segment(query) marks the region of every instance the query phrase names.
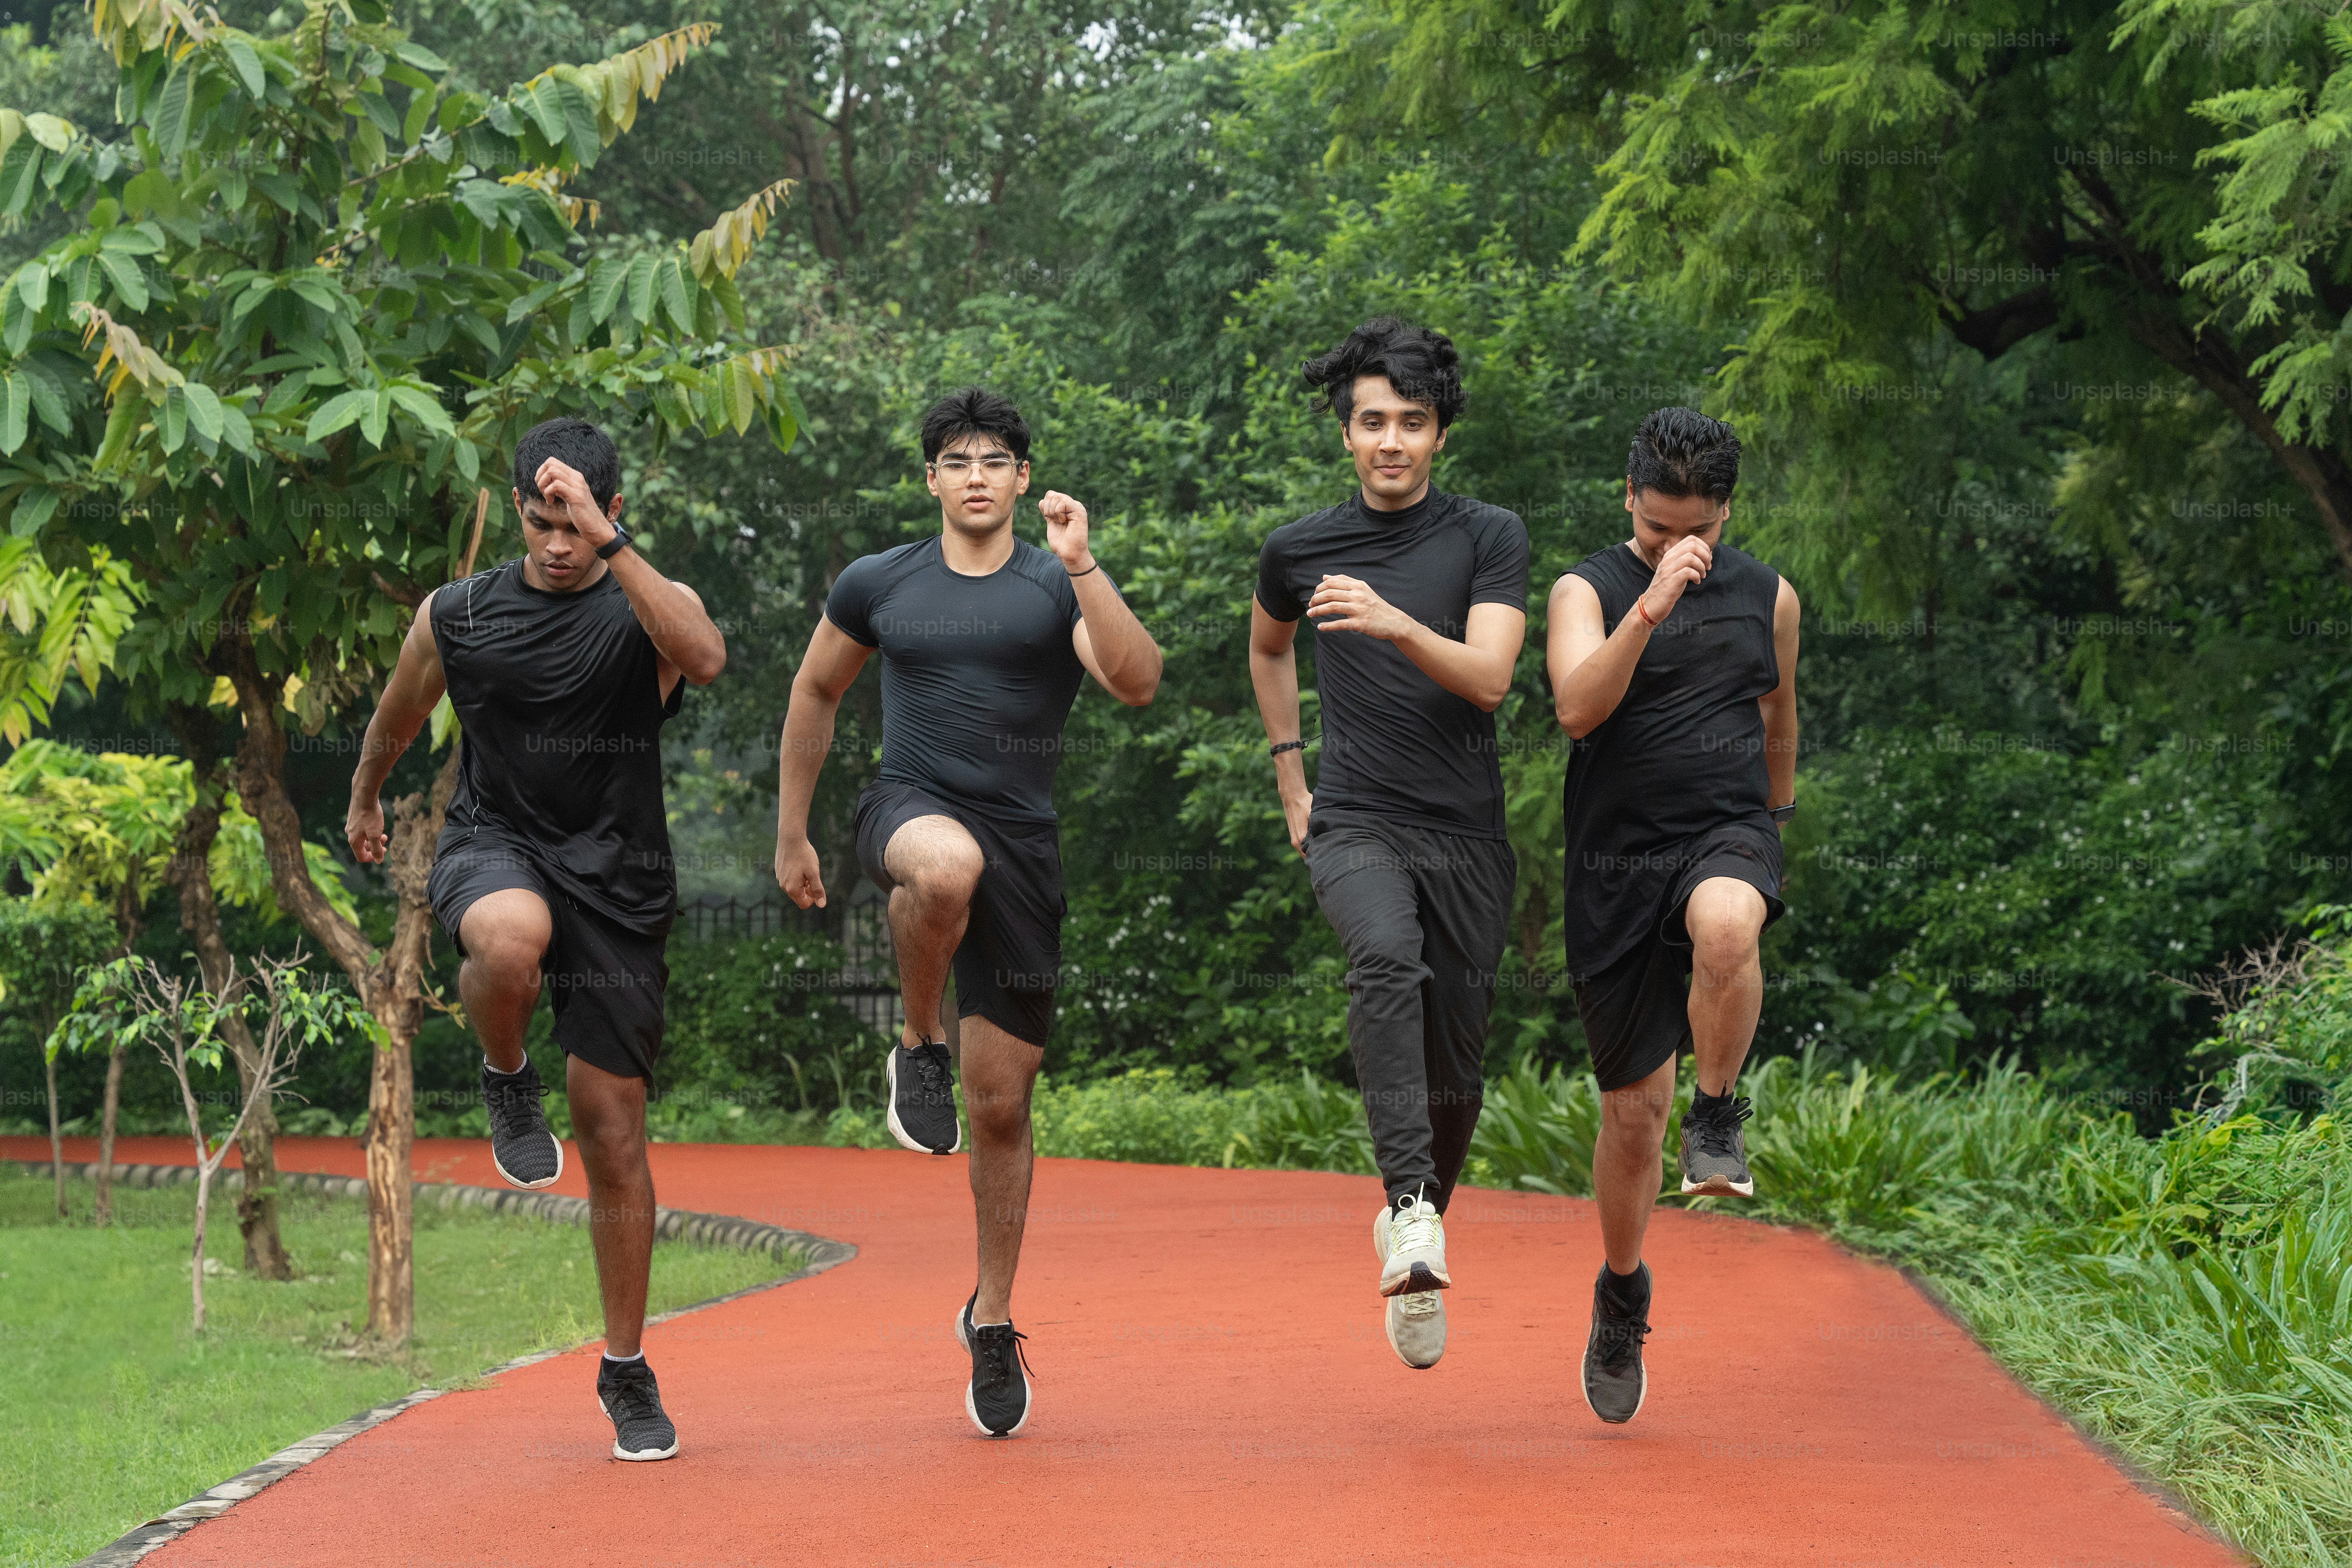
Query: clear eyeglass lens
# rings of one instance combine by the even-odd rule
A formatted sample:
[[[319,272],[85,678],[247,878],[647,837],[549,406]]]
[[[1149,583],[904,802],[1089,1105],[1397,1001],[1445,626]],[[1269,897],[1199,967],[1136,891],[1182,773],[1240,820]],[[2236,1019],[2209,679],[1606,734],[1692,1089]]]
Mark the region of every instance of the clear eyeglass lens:
[[[951,457],[939,460],[935,466],[940,475],[952,480],[961,479],[970,474],[972,465],[968,459]],[[1007,476],[1014,466],[1013,459],[1001,456],[992,456],[982,460],[979,466],[983,475],[992,479]]]

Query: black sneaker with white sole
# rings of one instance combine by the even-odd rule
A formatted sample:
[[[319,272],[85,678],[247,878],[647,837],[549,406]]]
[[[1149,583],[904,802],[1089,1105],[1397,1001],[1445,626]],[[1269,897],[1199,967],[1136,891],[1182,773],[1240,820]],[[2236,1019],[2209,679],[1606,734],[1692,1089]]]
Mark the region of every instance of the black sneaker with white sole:
[[[910,1150],[943,1155],[955,1153],[961,1147],[961,1129],[955,1104],[949,1054],[944,1044],[926,1040],[917,1047],[898,1046],[889,1052],[887,1065],[889,1096],[887,1118],[888,1129],[901,1145]]]
[[[1746,1097],[1735,1098],[1727,1090],[1719,1097],[1697,1096],[1680,1125],[1681,1193],[1687,1194],[1723,1196],[1752,1196],[1755,1184],[1745,1157],[1743,1122],[1753,1114]]]
[[[958,1339],[972,1356],[972,1372],[966,1396],[967,1414],[986,1436],[1008,1436],[1020,1433],[1030,1415],[1031,1393],[1022,1341],[1026,1339],[1008,1323],[977,1326],[971,1319],[977,1290],[955,1316]]]
[[[552,1133],[540,1101],[549,1091],[528,1058],[520,1070],[510,1075],[495,1071],[485,1062],[481,1070],[482,1098],[489,1120],[492,1159],[501,1176],[512,1186],[528,1189],[544,1188],[554,1183],[562,1174],[563,1161],[562,1145]]]
[[[647,1362],[641,1356],[634,1361],[621,1362],[601,1357],[597,1386],[599,1403],[615,1426],[615,1439],[612,1454],[618,1459],[633,1461],[662,1460],[675,1456],[677,1450],[677,1430],[662,1407],[656,1379]]]
[[[1617,1425],[1630,1421],[1641,1409],[1646,1394],[1646,1379],[1642,1352],[1643,1342],[1651,1328],[1646,1320],[1652,1279],[1645,1264],[1639,1265],[1631,1283],[1612,1289],[1612,1272],[1604,1261],[1601,1277],[1596,1279],[1591,1322],[1582,1366],[1582,1389],[1590,1409],[1602,1421]]]

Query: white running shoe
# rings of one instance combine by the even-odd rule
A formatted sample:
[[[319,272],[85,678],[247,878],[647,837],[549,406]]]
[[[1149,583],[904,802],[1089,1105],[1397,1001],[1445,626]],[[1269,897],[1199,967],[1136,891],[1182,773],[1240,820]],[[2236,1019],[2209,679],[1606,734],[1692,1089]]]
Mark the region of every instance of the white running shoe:
[[[1379,1292],[1385,1297],[1447,1289],[1451,1282],[1445,1263],[1443,1222],[1434,1205],[1418,1194],[1397,1206],[1385,1226],[1385,1247]],[[1384,1232],[1376,1226],[1376,1243]]]
[[[1425,1369],[1435,1364],[1444,1352],[1446,1339],[1446,1318],[1442,1289],[1426,1289],[1387,1296],[1385,1302],[1385,1331],[1392,1349],[1408,1367]],[[1374,1217],[1373,1235],[1376,1255],[1384,1268],[1389,1258],[1392,1213],[1385,1204]]]

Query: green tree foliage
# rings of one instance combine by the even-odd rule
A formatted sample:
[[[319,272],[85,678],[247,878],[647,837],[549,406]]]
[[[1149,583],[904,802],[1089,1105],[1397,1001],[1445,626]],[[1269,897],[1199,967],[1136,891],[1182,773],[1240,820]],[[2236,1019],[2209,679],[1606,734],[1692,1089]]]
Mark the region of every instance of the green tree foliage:
[[[1845,11],[1738,0],[1675,11],[1529,0],[1465,0],[1427,7],[1379,3],[1342,13],[1318,77],[1337,102],[1340,145],[1379,133],[1387,115],[1425,128],[1488,114],[1514,118],[1545,146],[1592,148],[1606,188],[1580,232],[1583,250],[1737,339],[1712,404],[1763,425],[1826,518],[1788,542],[1808,547],[1801,566],[1833,568],[1917,504],[1907,448],[1949,421],[1980,364],[2054,339],[2064,350],[2036,363],[2063,396],[2182,409],[2201,423],[2234,422],[2269,455],[2272,478],[2297,493],[2346,570],[2352,571],[2352,484],[2337,350],[2319,347],[2352,297],[2334,226],[2342,223],[2329,89],[2336,56],[2322,14],[2261,0],[2113,5],[2093,0],[1911,8],[1884,2]]]

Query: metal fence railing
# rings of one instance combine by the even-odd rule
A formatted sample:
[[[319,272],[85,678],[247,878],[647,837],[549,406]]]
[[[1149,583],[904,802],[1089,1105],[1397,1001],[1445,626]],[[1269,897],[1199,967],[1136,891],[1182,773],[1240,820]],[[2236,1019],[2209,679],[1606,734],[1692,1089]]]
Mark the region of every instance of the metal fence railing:
[[[903,1022],[895,957],[890,940],[886,903],[877,888],[860,881],[848,897],[825,907],[803,910],[780,894],[747,899],[731,895],[706,894],[681,900],[673,930],[676,936],[696,941],[733,940],[799,932],[822,936],[841,944],[844,965],[819,988],[843,1001],[864,1026],[895,1037]]]

